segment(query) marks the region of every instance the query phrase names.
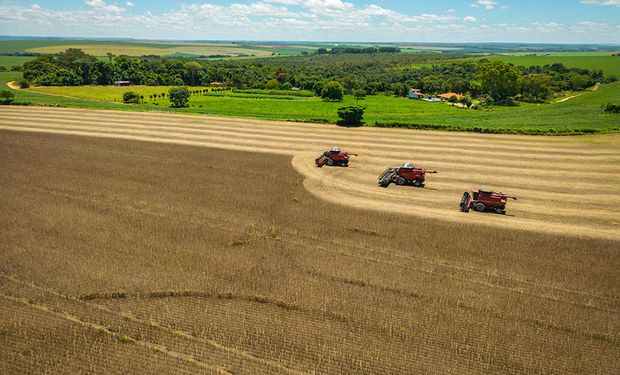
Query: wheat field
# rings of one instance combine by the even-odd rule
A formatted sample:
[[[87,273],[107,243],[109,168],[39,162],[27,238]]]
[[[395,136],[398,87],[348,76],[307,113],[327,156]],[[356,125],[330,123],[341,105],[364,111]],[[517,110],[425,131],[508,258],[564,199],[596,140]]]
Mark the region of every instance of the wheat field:
[[[0,112],[0,190],[0,373],[323,373],[328,374],[617,373],[620,369],[620,261],[617,228],[618,136],[547,138],[340,128],[321,125],[271,123],[249,120],[57,109],[1,107]],[[461,191],[482,182],[518,195],[519,201],[510,203],[509,216],[457,213]],[[426,189],[373,186],[382,165],[410,159],[441,172],[430,177]],[[334,143],[361,153],[350,168],[312,169],[314,154]],[[579,195],[577,185],[561,181],[566,170],[579,177],[586,196]],[[578,214],[579,204],[592,208]]]

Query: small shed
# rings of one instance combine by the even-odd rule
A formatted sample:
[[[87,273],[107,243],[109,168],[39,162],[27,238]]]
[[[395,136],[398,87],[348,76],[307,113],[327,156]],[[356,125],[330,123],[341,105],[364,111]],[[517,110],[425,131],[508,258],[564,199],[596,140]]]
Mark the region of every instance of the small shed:
[[[132,82],[130,81],[114,81],[114,86],[128,86],[132,85]]]

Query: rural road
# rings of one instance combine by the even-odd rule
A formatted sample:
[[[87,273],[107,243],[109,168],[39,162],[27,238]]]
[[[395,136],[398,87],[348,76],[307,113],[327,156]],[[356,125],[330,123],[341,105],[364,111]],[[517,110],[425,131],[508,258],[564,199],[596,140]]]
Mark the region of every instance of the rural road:
[[[368,128],[343,128],[332,125],[278,122],[258,120],[186,115],[38,107],[20,107],[2,106],[0,110],[0,129],[34,132],[41,132],[171,143],[237,150],[291,155],[294,168],[305,177],[304,186],[318,197],[337,203],[367,209],[387,211],[463,223],[474,223],[577,236],[620,239],[620,134],[594,135],[575,137],[544,137]],[[459,213],[458,206],[463,191],[485,186],[518,196],[519,200],[509,202],[508,215],[469,213]],[[393,185],[386,189],[376,187],[377,177],[387,166],[397,166],[406,160],[440,173],[428,176],[426,189]],[[348,168],[315,168],[314,163],[315,155],[334,145],[359,154]]]

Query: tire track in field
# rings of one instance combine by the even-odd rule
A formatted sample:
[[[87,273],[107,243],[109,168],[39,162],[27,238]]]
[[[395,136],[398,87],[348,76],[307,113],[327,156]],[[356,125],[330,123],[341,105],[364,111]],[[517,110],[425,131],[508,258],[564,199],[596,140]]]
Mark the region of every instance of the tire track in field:
[[[294,168],[305,177],[304,186],[317,197],[336,203],[362,208],[420,216],[462,223],[491,225],[570,235],[620,239],[620,136],[616,134],[575,137],[544,137],[370,128],[347,129],[329,125],[307,124],[169,114],[47,108],[3,107],[0,111],[0,128],[4,129],[138,140],[291,155]],[[509,216],[473,213],[463,214],[458,211],[458,202],[463,191],[478,187],[485,184],[497,190],[518,194],[520,201],[508,203]],[[426,189],[406,188],[394,186],[384,190],[376,186],[376,177],[387,165],[397,165],[406,160],[411,160],[425,167],[440,170],[439,174],[429,176]],[[315,155],[334,144],[361,154],[349,168],[316,168],[313,164]]]
[[[128,202],[89,196],[78,191],[62,191],[39,187],[29,187],[33,190],[56,196],[100,206],[132,211],[142,215],[161,217],[175,217],[188,223],[193,223],[230,233],[258,238],[268,241],[283,242],[298,248],[305,248],[310,251],[324,252],[336,256],[350,257],[358,260],[362,259],[374,263],[421,272],[437,278],[444,278],[452,281],[475,284],[485,288],[513,291],[539,298],[548,299],[555,302],[608,312],[607,306],[616,306],[619,301],[616,297],[597,294],[580,290],[542,284],[511,276],[501,276],[478,268],[446,263],[404,253],[395,253],[372,246],[361,246],[357,243],[323,238],[319,236],[302,235],[298,233],[284,230],[280,233],[281,237],[275,238],[260,232],[249,232],[245,229],[240,229],[243,223],[223,217],[211,215],[206,211],[189,215],[183,211],[161,206],[154,209],[148,209]],[[453,271],[458,271],[464,275],[455,275]]]
[[[0,273],[0,278],[9,283],[17,285],[28,290],[32,290],[31,294],[17,296],[13,293],[7,294],[0,290],[0,297],[12,301],[21,303],[92,329],[101,330],[110,335],[116,337],[122,336],[122,332],[114,332],[102,325],[58,309],[50,307],[50,300],[58,299],[75,309],[82,310],[83,314],[88,314],[88,310],[97,311],[112,318],[125,320],[137,325],[158,331],[174,337],[206,345],[217,351],[240,357],[246,361],[271,368],[271,372],[276,371],[296,375],[305,375],[305,372],[287,367],[279,362],[258,356],[235,347],[229,347],[210,339],[199,338],[184,331],[162,325],[151,320],[145,321],[134,316],[115,311],[103,305],[88,302],[78,298],[58,292],[54,289],[21,280],[13,276]],[[166,341],[162,340],[163,344],[140,339],[134,339],[135,343],[155,351],[160,352],[174,358],[182,360],[219,373],[232,374],[223,368],[196,359],[190,354],[180,351],[176,351],[166,347]],[[38,294],[42,294],[47,298],[42,298],[47,303],[31,300]]]
[[[155,352],[161,353],[171,358],[178,359],[199,367],[212,373],[225,374],[233,374],[223,368],[212,365],[205,362],[199,361],[185,354],[170,350],[160,345],[143,340],[138,340],[124,335],[120,333],[114,332],[99,324],[83,320],[75,316],[66,313],[60,312],[44,304],[34,302],[28,299],[11,296],[0,292],[0,299],[23,305],[78,325],[97,332],[100,332],[118,339],[129,340],[137,345]]]

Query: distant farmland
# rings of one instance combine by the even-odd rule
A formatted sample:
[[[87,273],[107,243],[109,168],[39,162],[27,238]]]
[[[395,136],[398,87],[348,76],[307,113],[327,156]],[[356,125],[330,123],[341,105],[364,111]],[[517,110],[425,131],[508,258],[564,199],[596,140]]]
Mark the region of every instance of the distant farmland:
[[[25,50],[28,52],[47,54],[53,54],[62,52],[69,48],[78,48],[89,54],[96,56],[105,56],[108,52],[117,55],[142,56],[143,55],[158,55],[162,56],[167,55],[181,54],[194,55],[221,55],[234,56],[245,55],[268,56],[273,53],[265,48],[251,48],[231,46],[207,45],[186,45],[172,46],[168,48],[154,47],[150,47],[145,45],[111,44],[94,45],[84,44],[68,44],[64,45],[59,45],[33,48]]]
[[[216,55],[235,56],[253,55],[259,57],[269,56],[274,53],[281,54],[298,54],[302,51],[314,51],[317,47],[311,45],[265,44],[219,42],[157,42],[135,41],[111,41],[77,40],[64,39],[62,40],[18,40],[0,41],[0,53],[29,53],[52,54],[58,53],[70,48],[78,48],[93,56],[105,56],[109,53],[116,55],[126,55],[133,56],[152,55],[165,56],[169,55],[206,56]]]
[[[585,54],[575,53],[567,53],[562,55],[554,54],[547,56],[499,56],[495,55],[486,57],[490,60],[497,60],[512,63],[521,66],[530,66],[537,65],[541,66],[549,64],[561,63],[568,67],[581,68],[592,70],[603,70],[606,74],[620,79],[620,57],[611,56],[611,53],[603,54],[583,53]]]

